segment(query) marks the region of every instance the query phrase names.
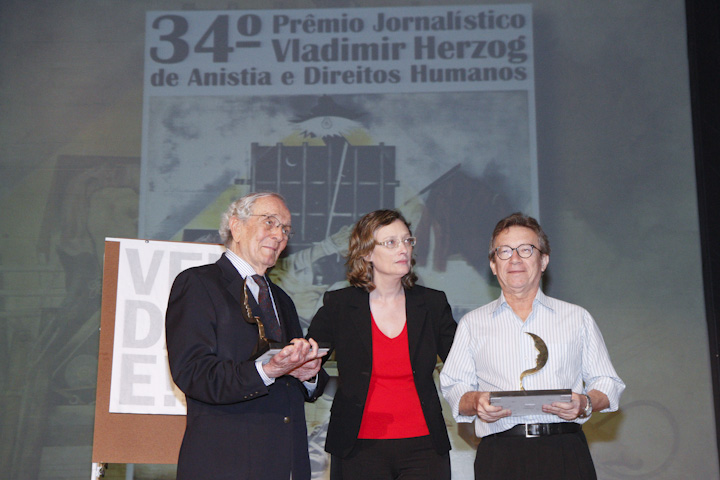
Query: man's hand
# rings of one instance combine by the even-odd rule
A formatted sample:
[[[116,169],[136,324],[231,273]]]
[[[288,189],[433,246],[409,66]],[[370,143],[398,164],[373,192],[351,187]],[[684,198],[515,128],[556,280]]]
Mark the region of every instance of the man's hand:
[[[314,339],[295,338],[279,352],[267,363],[261,367],[270,378],[276,378],[284,375],[289,374],[303,381],[307,380],[316,375],[320,368],[321,363],[320,359],[326,353],[319,353],[319,348]]]
[[[557,416],[566,421],[572,421],[579,417],[583,413],[587,401],[584,395],[581,395],[573,392],[572,395],[571,402],[555,402],[550,405],[543,405],[542,409],[544,413],[552,414]]]
[[[571,402],[556,402],[551,405],[543,405],[543,412],[556,415],[564,420],[571,421],[579,417],[583,414],[587,401],[584,395],[573,392]],[[610,403],[608,397],[603,393],[594,389],[588,392],[592,402],[592,407],[593,411],[601,411],[610,407]]]
[[[481,392],[474,391],[465,393],[461,398],[459,405],[459,414],[467,416],[477,415],[482,420],[488,423],[493,423],[500,419],[511,415],[511,411],[498,406],[494,406],[490,404],[490,396],[489,392]]]
[[[293,370],[289,372],[289,376],[290,375],[297,378],[302,381],[306,381],[310,380],[317,375],[320,369],[323,361],[319,358],[317,358],[309,361]]]

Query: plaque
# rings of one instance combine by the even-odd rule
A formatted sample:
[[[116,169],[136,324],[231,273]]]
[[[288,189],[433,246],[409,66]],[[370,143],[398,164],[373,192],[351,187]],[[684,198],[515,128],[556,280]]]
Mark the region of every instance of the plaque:
[[[268,361],[286,345],[283,344],[271,343],[268,349],[261,354],[256,356],[254,360],[258,360],[264,363]],[[318,353],[321,354],[329,352],[330,349],[328,344],[319,343]]]
[[[512,411],[512,416],[520,416],[538,414],[543,414],[542,410],[542,406],[551,404],[555,402],[564,402],[569,403],[572,399],[572,393],[570,389],[539,390],[525,390],[523,384],[523,379],[527,376],[537,373],[546,365],[549,357],[549,353],[546,345],[542,338],[532,333],[525,332],[533,338],[535,347],[538,351],[535,367],[524,371],[520,375],[520,390],[512,391],[500,391],[490,392],[490,401],[491,405],[498,406]]]

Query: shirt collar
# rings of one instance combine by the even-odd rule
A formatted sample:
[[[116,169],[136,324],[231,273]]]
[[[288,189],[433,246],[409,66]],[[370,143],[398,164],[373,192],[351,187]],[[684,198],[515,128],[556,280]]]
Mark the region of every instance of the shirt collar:
[[[539,288],[534,301],[534,305],[539,304],[548,309],[552,311],[554,310],[552,303],[552,299],[544,294]]]
[[[249,263],[244,260],[232,251],[227,249],[225,253],[227,258],[229,259],[243,278],[257,274],[257,272],[251,267]]]
[[[552,311],[554,309],[551,301],[552,299],[544,294],[541,289],[538,289],[535,299],[533,301],[533,307],[536,305],[541,305],[546,308]],[[503,308],[510,308],[505,297],[501,291],[500,297],[495,301],[495,304],[492,310],[493,315],[499,314]]]
[[[225,255],[245,280],[246,285],[254,297],[257,302],[258,299],[259,287],[252,276],[258,273],[251,267],[249,263],[230,250],[226,249]],[[272,290],[270,288],[270,296],[273,300]],[[267,278],[263,275],[266,279],[268,286]]]

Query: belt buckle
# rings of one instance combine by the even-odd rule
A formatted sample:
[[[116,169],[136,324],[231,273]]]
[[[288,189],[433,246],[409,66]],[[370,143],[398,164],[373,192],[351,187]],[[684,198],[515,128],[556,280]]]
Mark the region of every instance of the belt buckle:
[[[533,424],[525,424],[525,438],[536,438],[541,436],[540,432],[539,434],[539,429],[535,431],[537,432],[535,433],[531,433],[532,428],[530,427],[535,427],[535,425]]]

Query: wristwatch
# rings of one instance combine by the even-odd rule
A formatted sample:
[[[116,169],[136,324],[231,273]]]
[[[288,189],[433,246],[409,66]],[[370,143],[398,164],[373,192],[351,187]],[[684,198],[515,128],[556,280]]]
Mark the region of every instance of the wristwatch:
[[[583,395],[586,397],[586,405],[584,410],[580,416],[583,418],[585,418],[589,417],[592,413],[592,402],[590,397],[586,394]]]

